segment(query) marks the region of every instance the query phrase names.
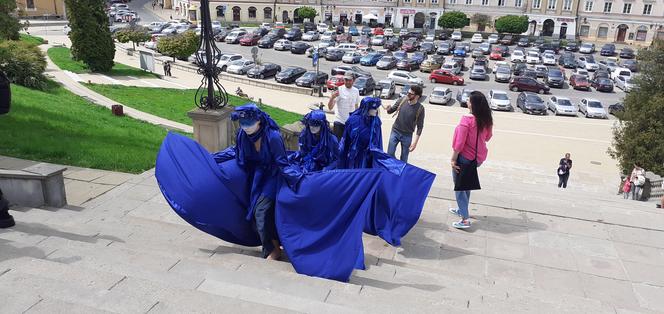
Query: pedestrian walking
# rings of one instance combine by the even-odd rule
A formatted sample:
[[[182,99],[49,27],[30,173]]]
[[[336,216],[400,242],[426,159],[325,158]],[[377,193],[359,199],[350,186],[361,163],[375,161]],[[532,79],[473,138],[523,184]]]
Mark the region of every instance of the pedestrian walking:
[[[163,64],[164,75],[167,76],[172,76],[171,72],[171,68],[170,61],[164,61]]]
[[[423,128],[425,113],[424,107],[419,101],[422,95],[422,87],[417,85],[409,87],[411,88],[404,97],[398,100],[391,106],[384,106],[388,114],[396,114],[396,119],[392,128],[389,140],[387,153],[395,158],[396,148],[399,143],[401,147],[400,160],[406,162],[408,161],[409,153],[415,150],[422,132]],[[415,137],[412,136],[415,131]]]
[[[630,195],[631,186],[630,177],[626,177],[623,183],[622,190],[624,199],[629,199]]]
[[[566,188],[570,173],[570,169],[572,168],[572,161],[570,158],[570,153],[566,153],[564,158],[561,158],[559,162],[559,166],[557,170],[558,178],[559,176],[558,188],[562,188],[564,189]]]
[[[641,166],[640,162],[636,162],[630,176],[631,188],[632,195],[631,196],[632,200],[640,200],[643,186],[645,183],[645,170]]]
[[[486,98],[484,94],[478,91],[474,91],[470,95],[468,102],[468,108],[471,115],[464,115],[455,129],[452,146],[453,152],[451,160],[452,174],[454,181],[456,182],[461,170],[472,165],[475,161],[479,167],[486,159],[488,154],[488,149],[486,143],[492,138],[492,129],[493,123],[491,111]],[[461,217],[461,220],[452,224],[453,228],[463,229],[470,228],[469,214],[468,209],[470,194],[469,190],[465,190],[456,191],[455,187],[455,195],[458,208],[450,208],[449,211]]]
[[[344,85],[338,87],[338,88],[330,97],[328,103],[328,110],[335,110],[335,117],[333,123],[333,134],[340,140],[343,135],[346,121],[351,113],[357,109],[360,99],[359,90],[353,86],[354,80],[354,75],[350,72],[346,72],[344,75]]]

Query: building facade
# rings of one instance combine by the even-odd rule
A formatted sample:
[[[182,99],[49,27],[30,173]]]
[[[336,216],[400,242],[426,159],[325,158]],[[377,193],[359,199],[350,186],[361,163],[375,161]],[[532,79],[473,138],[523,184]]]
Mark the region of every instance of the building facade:
[[[400,28],[411,28],[434,29],[438,28],[437,24],[438,18],[445,12],[445,0],[400,0],[395,10],[394,26]]]
[[[534,36],[544,36],[565,39],[573,39],[576,37],[577,21],[577,17],[576,13],[579,5],[579,0],[528,0],[526,6],[525,14],[529,17],[530,25],[527,34]]]
[[[664,3],[660,0],[582,0],[578,12],[579,23],[577,33],[581,39],[605,42],[627,43],[642,46],[650,45],[654,38],[664,39]]]
[[[66,13],[64,0],[16,0],[17,7],[21,12],[25,16],[31,18],[43,17],[46,18],[66,18]]]

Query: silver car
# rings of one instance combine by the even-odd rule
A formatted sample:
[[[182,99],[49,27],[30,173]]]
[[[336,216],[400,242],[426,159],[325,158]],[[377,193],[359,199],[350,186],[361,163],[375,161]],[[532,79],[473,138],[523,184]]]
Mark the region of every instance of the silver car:
[[[490,90],[489,95],[489,105],[492,110],[512,111],[514,110],[507,92],[499,90]]]
[[[578,109],[574,105],[569,98],[565,97],[551,96],[548,101],[547,104],[548,109],[552,111],[556,115],[577,116]]]
[[[616,87],[621,89],[625,92],[631,92],[635,85],[633,79],[631,78],[633,77],[620,75],[615,78],[615,85]]]
[[[241,60],[237,60],[230,63],[229,64],[226,70],[229,73],[245,75],[251,68],[255,67],[255,65],[254,61],[245,59],[239,59]]]
[[[286,39],[281,39],[277,41],[276,41],[274,45],[274,49],[279,51],[290,50],[292,45],[291,41],[290,41]]]
[[[395,70],[388,74],[387,78],[393,80],[396,84],[401,85],[418,85],[422,86],[424,83],[422,79],[411,73],[406,71],[399,70]]]
[[[445,105],[449,103],[452,98],[452,92],[450,88],[446,87],[438,86],[439,87],[435,87],[428,97],[428,100],[430,104],[440,104]]]
[[[508,67],[500,66],[502,67],[498,67],[494,73],[496,83],[497,82],[508,82],[510,81],[512,77],[512,73],[510,68]]]
[[[441,69],[446,70],[456,75],[459,75],[461,71],[461,68],[458,63],[454,62],[445,62],[441,67]]]
[[[593,117],[597,118],[608,119],[608,115],[604,107],[600,101],[595,99],[589,99],[585,98],[580,101],[578,108],[580,112],[584,114],[586,118],[593,118]]]
[[[396,84],[391,80],[380,80],[377,85],[375,89],[380,89],[380,96],[378,97],[385,99],[390,99],[394,96],[396,89]]]
[[[383,46],[385,42],[385,39],[383,35],[376,35],[371,39],[371,43],[372,45]]]

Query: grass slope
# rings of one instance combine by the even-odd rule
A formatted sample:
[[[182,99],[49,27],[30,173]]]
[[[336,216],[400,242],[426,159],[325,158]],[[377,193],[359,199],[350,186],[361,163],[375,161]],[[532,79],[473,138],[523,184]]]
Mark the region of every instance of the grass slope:
[[[194,107],[195,90],[185,90],[162,88],[136,87],[117,85],[84,84],[89,88],[102,95],[133,108],[165,118],[174,121],[190,125],[192,124],[191,119],[185,114]],[[303,117],[299,114],[268,106],[262,106],[262,109],[270,115],[280,126],[298,121]],[[229,104],[232,106],[238,106],[248,102],[248,100],[231,95],[229,95]]]
[[[65,47],[52,47],[47,50],[48,57],[61,69],[70,71],[76,73],[89,73],[90,71],[84,63],[80,61],[73,60],[70,53],[70,49]],[[149,77],[158,77],[156,74],[116,62],[110,72],[104,74],[111,76],[126,76]]]
[[[92,104],[68,91],[55,83],[51,82],[51,88],[45,92],[33,90],[17,85],[12,85],[12,106],[9,114],[0,115],[0,155],[68,165],[134,173],[138,173],[154,167],[157,152],[166,133],[162,128],[127,117],[115,117],[108,109]]]
[[[27,43],[35,45],[40,45],[44,43],[44,39],[40,37],[21,33],[20,36],[20,40]]]

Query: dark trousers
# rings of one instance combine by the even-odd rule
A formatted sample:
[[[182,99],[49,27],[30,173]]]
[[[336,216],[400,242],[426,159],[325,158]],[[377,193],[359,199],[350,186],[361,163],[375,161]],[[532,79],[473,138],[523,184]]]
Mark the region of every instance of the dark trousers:
[[[566,188],[567,187],[567,183],[569,176],[569,172],[566,173],[562,175],[559,174],[559,180],[558,187]]]
[[[338,140],[341,140],[341,138],[343,135],[345,128],[345,124],[338,122],[335,121],[333,124],[333,128],[332,133],[336,136]]]
[[[254,209],[254,215],[256,228],[262,243],[262,255],[265,259],[275,248],[272,240],[278,240],[275,221],[275,201],[261,194]]]

